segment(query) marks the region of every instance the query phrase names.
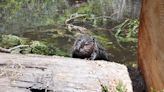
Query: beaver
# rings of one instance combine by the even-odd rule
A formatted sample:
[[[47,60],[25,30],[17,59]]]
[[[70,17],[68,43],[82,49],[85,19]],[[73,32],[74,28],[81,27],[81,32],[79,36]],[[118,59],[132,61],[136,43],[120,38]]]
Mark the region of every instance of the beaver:
[[[75,40],[73,47],[72,54],[72,58],[79,58],[83,59],[96,60],[103,60],[110,61],[109,59],[109,55],[108,55],[103,47],[96,41],[94,37],[87,35],[80,35],[80,37]]]

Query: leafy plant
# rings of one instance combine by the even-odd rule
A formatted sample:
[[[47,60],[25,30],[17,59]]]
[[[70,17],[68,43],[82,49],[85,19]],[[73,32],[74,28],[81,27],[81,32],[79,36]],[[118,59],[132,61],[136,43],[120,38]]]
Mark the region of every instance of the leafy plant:
[[[116,40],[121,47],[121,48],[125,49],[129,49],[129,51],[134,52],[135,52],[137,47],[138,37],[137,39],[138,33],[139,21],[136,19],[126,19],[126,20],[117,26],[113,28],[112,32],[114,35],[116,39]]]
[[[137,29],[139,25],[139,21],[136,19],[132,20],[134,19],[126,19],[124,22],[114,28],[116,30],[115,35],[115,36],[119,42],[137,42],[137,37],[138,29]]]
[[[159,90],[152,88],[151,87],[151,92],[164,92],[164,88],[163,90]]]
[[[102,92],[109,92],[107,86],[106,86],[102,84],[101,83]]]
[[[0,46],[6,48],[14,47],[14,46],[27,44],[28,43],[28,39],[19,37],[14,35],[2,35],[1,37]]]
[[[44,43],[37,41],[32,41],[34,42],[30,42],[33,43],[31,45],[32,51],[31,49],[32,53],[39,54],[47,54],[48,53],[48,49],[46,45]]]
[[[116,92],[126,92],[126,87],[120,80],[118,84],[116,87]]]

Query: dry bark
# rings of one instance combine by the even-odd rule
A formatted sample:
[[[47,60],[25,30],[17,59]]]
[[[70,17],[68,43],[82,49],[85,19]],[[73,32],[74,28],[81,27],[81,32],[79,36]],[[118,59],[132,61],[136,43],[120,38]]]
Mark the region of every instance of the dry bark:
[[[132,87],[128,72],[126,66],[119,64],[111,62],[101,61],[91,61],[83,59],[65,58],[67,57],[50,56],[30,55],[10,54],[4,53],[0,53],[0,92],[54,92],[102,92],[103,88],[108,88],[109,92],[116,92],[116,88],[121,81],[124,87],[125,85],[125,88],[126,92],[132,92]]]
[[[142,71],[143,74],[145,79],[148,91],[149,92],[151,92],[151,89],[160,90],[164,90],[164,6],[164,0],[143,0],[142,2],[141,19],[140,17],[141,24],[140,22],[139,39],[139,47],[138,51],[139,55],[139,66]]]

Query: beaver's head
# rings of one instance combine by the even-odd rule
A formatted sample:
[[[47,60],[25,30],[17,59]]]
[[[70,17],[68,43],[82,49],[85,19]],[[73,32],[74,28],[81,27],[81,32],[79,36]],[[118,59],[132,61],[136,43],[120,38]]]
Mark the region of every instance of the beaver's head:
[[[82,56],[90,56],[93,52],[95,45],[95,39],[92,37],[86,35],[82,35],[75,41],[74,45],[74,49],[73,47],[74,51],[75,51],[81,55]]]

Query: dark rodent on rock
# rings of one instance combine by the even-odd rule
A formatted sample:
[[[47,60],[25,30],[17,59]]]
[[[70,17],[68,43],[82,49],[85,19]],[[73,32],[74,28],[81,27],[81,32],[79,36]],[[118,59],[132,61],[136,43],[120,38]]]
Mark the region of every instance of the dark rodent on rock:
[[[110,61],[109,56],[106,52],[104,48],[91,36],[87,35],[80,35],[80,37],[76,39],[76,41],[74,43],[72,53],[72,57],[75,58],[87,59],[94,60],[103,60]]]

